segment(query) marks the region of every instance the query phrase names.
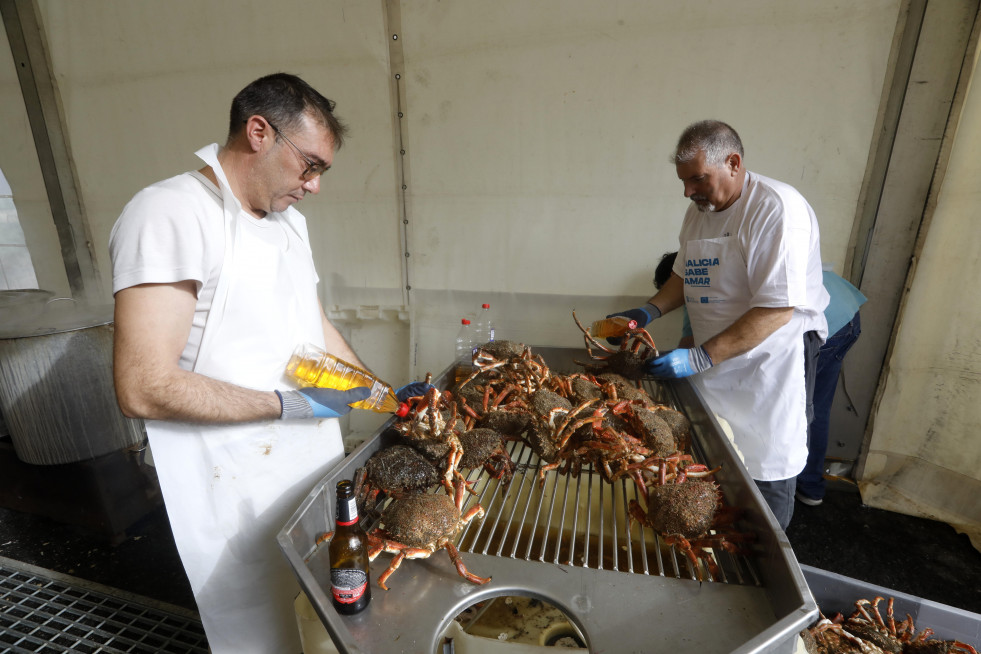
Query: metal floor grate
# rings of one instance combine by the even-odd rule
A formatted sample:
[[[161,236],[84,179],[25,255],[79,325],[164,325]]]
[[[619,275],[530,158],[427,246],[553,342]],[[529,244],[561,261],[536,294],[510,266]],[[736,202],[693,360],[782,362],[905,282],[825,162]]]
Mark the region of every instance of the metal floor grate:
[[[192,613],[174,606],[172,610],[149,605],[149,600],[49,571],[0,558],[0,654],[40,653],[51,654],[65,652],[93,654],[143,653],[168,654],[206,654],[209,649],[200,621]]]

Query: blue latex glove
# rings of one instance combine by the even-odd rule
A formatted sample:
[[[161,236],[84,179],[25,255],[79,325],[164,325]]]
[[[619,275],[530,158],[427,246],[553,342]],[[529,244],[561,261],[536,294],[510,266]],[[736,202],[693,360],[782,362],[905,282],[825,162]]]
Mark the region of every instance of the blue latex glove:
[[[403,403],[412,397],[417,397],[425,395],[433,385],[427,383],[422,381],[416,381],[405,385],[397,389],[395,392],[398,401]]]
[[[668,379],[673,378],[684,378],[703,371],[713,366],[711,359],[703,347],[691,348],[692,349],[680,348],[676,349],[662,356],[656,358],[647,365],[648,373],[655,377]]]
[[[642,328],[662,315],[659,309],[652,304],[646,303],[643,306],[636,308],[607,315],[606,318],[619,316],[623,316],[636,321],[638,328]],[[621,337],[607,337],[607,342],[615,346],[619,346],[622,339]]]
[[[351,411],[351,404],[368,398],[371,392],[368,387],[358,387],[343,391],[332,389],[311,387],[293,391],[275,391],[279,397],[282,405],[281,419],[312,418],[330,418],[342,416]]]

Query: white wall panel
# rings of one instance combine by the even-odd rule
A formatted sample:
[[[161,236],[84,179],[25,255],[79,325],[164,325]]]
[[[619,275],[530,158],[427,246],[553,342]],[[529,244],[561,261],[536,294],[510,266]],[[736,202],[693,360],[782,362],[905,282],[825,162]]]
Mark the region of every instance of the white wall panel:
[[[843,262],[873,128],[898,7],[893,1],[838,5],[804,2],[612,2],[522,1],[444,3],[420,0],[402,5],[406,68],[407,122],[412,165],[410,246],[415,287],[440,288],[447,283],[463,289],[580,295],[648,295],[655,258],[673,248],[686,202],[668,157],[682,128],[693,120],[710,117],[727,120],[743,135],[749,168],[796,185],[815,206],[825,235],[824,256],[838,265]]]
[[[320,269],[327,285],[343,291],[401,286],[397,222],[394,217],[395,184],[388,86],[387,42],[384,34],[381,3],[346,0],[313,3],[287,0],[274,5],[226,0],[203,3],[187,0],[162,3],[137,3],[118,0],[102,0],[87,3],[41,2],[52,64],[60,92],[81,188],[105,276],[109,274],[107,243],[110,229],[125,203],[141,188],[153,182],[202,165],[192,154],[203,144],[225,141],[230,100],[244,85],[264,74],[280,71],[296,73],[338,103],[337,114],[350,125],[351,135],[324,181],[320,197],[309,197],[297,207],[307,216]]]

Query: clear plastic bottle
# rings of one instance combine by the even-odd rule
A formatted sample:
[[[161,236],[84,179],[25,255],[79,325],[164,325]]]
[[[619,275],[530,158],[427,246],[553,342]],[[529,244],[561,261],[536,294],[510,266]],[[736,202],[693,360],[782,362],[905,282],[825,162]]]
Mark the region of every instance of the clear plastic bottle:
[[[455,343],[455,354],[457,365],[455,372],[455,378],[457,382],[461,381],[471,374],[473,370],[472,360],[475,348],[475,344],[473,331],[470,319],[462,318],[460,330],[457,333]]]
[[[637,321],[623,316],[615,316],[613,317],[604,319],[593,322],[589,330],[590,336],[601,338],[623,336],[628,330],[637,328]]]
[[[483,303],[481,309],[476,318],[474,325],[475,338],[474,341],[477,347],[495,341],[495,328],[492,320],[489,303]]]
[[[347,390],[358,387],[369,387],[372,394],[366,399],[352,404],[354,408],[371,410],[381,413],[393,413],[402,418],[410,410],[407,404],[399,402],[392,387],[369,372],[361,368],[329,354],[319,347],[311,344],[304,344],[296,348],[286,367],[286,373],[293,378],[302,386],[311,386],[341,390]]]

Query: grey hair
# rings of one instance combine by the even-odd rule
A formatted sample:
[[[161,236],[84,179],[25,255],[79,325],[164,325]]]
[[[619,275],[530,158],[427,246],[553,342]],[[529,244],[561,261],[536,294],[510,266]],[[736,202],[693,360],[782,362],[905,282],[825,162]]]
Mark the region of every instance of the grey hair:
[[[679,164],[688,163],[696,157],[699,151],[705,151],[705,162],[709,165],[716,167],[723,166],[730,155],[737,152],[743,158],[743,146],[740,138],[735,130],[724,122],[713,120],[704,120],[689,125],[684,131],[679,139],[675,152],[671,159],[672,163]]]

